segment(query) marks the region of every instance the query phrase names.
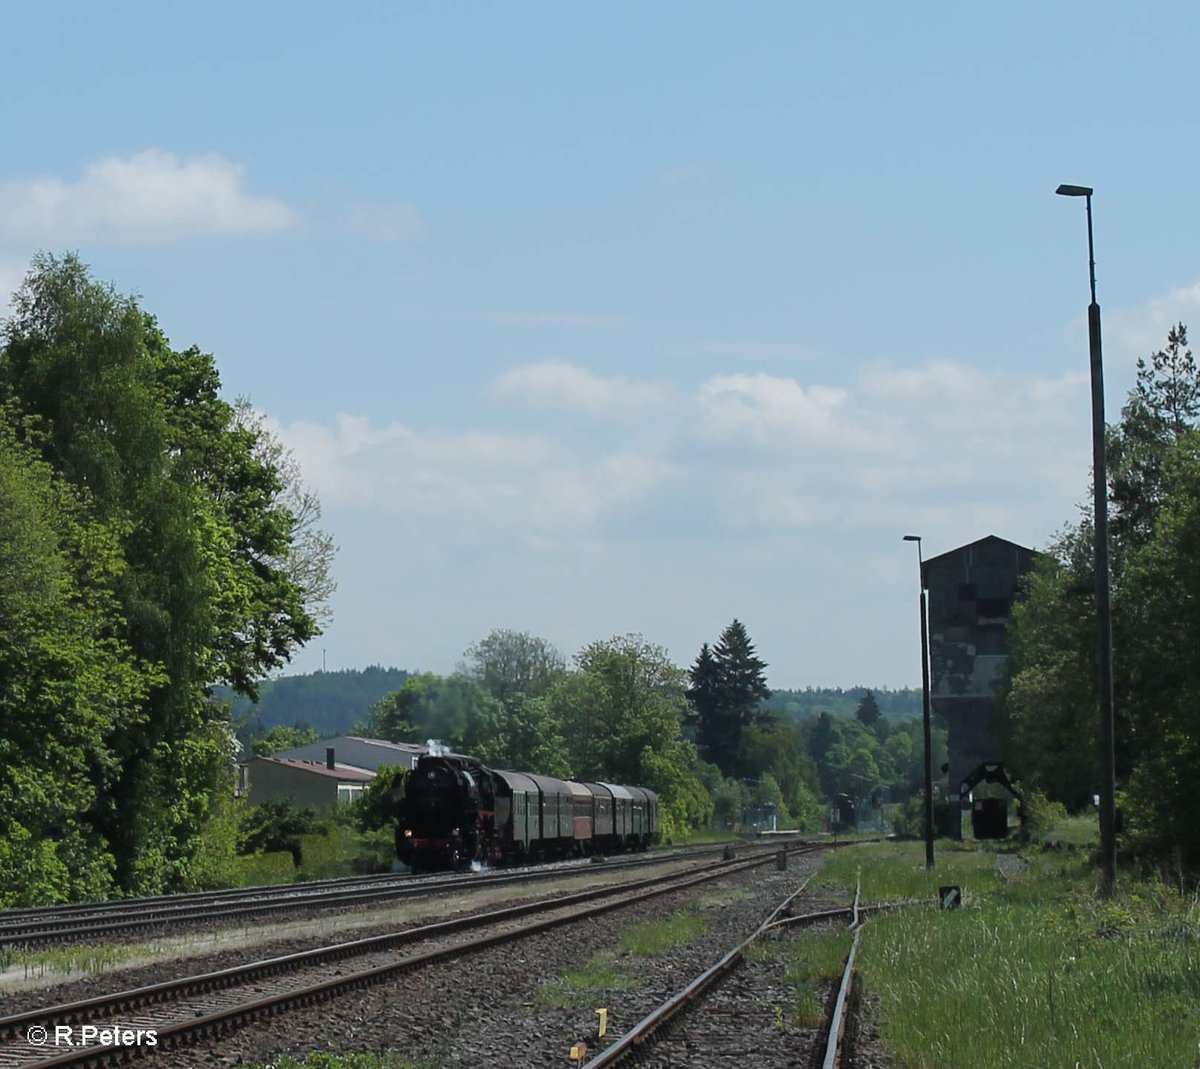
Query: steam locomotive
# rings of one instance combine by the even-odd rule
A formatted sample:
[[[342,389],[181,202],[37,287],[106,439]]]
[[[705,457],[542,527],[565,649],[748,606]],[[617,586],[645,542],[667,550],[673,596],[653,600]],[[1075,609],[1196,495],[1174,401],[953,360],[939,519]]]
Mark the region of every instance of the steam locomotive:
[[[396,856],[414,871],[465,869],[475,864],[509,864],[631,849],[643,850],[659,840],[658,803],[656,793],[646,788],[603,783],[581,783],[528,773],[491,769],[471,757],[449,754],[420,756],[416,766],[392,787],[398,810]]]

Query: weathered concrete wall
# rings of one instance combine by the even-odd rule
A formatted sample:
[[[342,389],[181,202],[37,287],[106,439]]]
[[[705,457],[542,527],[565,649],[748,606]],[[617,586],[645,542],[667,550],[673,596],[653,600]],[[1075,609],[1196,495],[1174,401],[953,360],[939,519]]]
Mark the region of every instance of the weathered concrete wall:
[[[997,715],[996,692],[1004,679],[1008,661],[1007,629],[1021,577],[1032,568],[1036,558],[1034,551],[992,535],[924,562],[923,577],[927,588],[931,671],[931,704],[934,712],[945,718],[949,731],[949,766],[948,783],[951,799],[956,797],[962,781],[981,764],[1001,760],[994,722]]]

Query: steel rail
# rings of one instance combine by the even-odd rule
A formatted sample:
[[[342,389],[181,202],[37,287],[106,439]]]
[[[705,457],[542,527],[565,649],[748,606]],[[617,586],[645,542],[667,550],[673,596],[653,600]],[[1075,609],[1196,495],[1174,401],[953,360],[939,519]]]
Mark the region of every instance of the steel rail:
[[[312,892],[385,882],[446,882],[440,877],[454,874],[388,872],[326,878],[282,884],[267,884],[236,888],[223,888],[204,891],[173,893],[95,901],[33,906],[9,907],[0,910],[0,928],[37,917],[66,915],[76,913],[114,914],[148,908],[190,905],[226,898],[252,900],[257,897],[276,897],[281,891]],[[665,846],[652,847],[653,856],[676,852],[700,855],[721,850],[727,843],[721,842],[716,844]],[[651,858],[624,858],[609,854],[608,861],[619,860],[649,862]],[[737,840],[733,845],[753,846],[757,840]],[[528,872],[544,870],[525,866]],[[797,840],[802,833],[792,834]]]
[[[13,1036],[22,1028],[34,1024],[75,1021],[100,1011],[120,1012],[190,994],[202,993],[309,965],[324,963],[516,918],[551,909],[580,904],[617,893],[624,893],[657,886],[680,875],[673,873],[623,884],[618,887],[605,886],[567,895],[561,895],[391,933],[354,940],[163,982],[112,994],[24,1012],[0,1018],[0,1037]],[[731,862],[720,861],[697,875],[730,868]]]
[[[802,882],[798,888],[784,899],[750,936],[637,1023],[625,1034],[586,1064],[583,1069],[600,1069],[618,1064],[637,1053],[644,1044],[654,1039],[674,1017],[691,1003],[699,998],[727,974],[733,971],[742,961],[747,947],[769,930],[786,921],[794,923],[823,919],[830,911],[787,918],[782,916],[811,881],[810,877]],[[832,913],[846,913],[844,909]]]
[[[861,880],[856,887],[853,907],[853,921],[850,927],[854,934],[831,1014],[824,1058],[822,1064],[822,1069],[837,1069],[840,1061],[840,1054],[846,1018],[845,1010],[853,980],[853,969],[862,929],[863,920],[860,915]]]
[[[767,933],[790,925],[812,924],[827,920],[850,917],[853,922],[852,927],[861,928],[860,913],[908,903],[883,903],[867,906],[860,905],[860,889],[856,891],[854,902],[849,906],[791,916],[782,916],[808,884],[807,880],[765,920],[753,934],[633,1026],[625,1034],[586,1063],[583,1069],[606,1069],[637,1055],[645,1044],[652,1042],[671,1020],[741,964],[747,947]],[[853,943],[857,944],[858,932]]]
[[[411,969],[522,938],[656,897],[762,865],[775,856],[775,850],[749,859],[717,862],[703,872],[678,882],[676,874],[654,877],[631,886],[644,888],[631,897],[629,885],[582,893],[613,900],[584,907],[564,916],[549,918],[447,947],[428,950],[381,965],[194,1018],[156,1028],[159,1041],[153,1052],[162,1052],[198,1036],[228,1031],[244,1021],[300,1005],[308,1005],[351,989],[366,986]],[[99,1064],[127,1059],[145,1049],[120,1046],[98,1045],[24,1064],[32,1069]],[[4,1030],[16,1030],[31,1019],[40,1024],[62,1018],[49,1016],[58,1013],[95,1012],[107,1001],[106,1009],[118,1012],[130,1008],[121,1000],[137,992],[125,992],[108,999],[93,999],[60,1007],[53,1007],[0,1020]],[[153,997],[177,981],[140,990]],[[824,848],[813,844],[795,852],[810,852]],[[553,900],[554,909],[570,904],[562,899]],[[503,910],[489,915],[488,923],[494,923]],[[222,974],[207,974],[194,980],[207,980]],[[255,963],[242,969],[253,969],[267,963]],[[531,906],[519,907],[530,913]]]
[[[603,868],[586,865],[531,870],[490,872],[433,881],[409,877],[391,882],[384,887],[349,890],[296,891],[295,885],[283,885],[272,898],[252,897],[243,904],[219,905],[199,912],[189,900],[123,920],[124,911],[100,911],[93,915],[97,919],[39,927],[37,922],[19,922],[7,924],[0,917],[0,949],[7,947],[29,949],[38,946],[80,941],[86,938],[164,927],[181,922],[203,922],[277,913],[302,908],[326,909],[384,900],[431,896],[445,892],[516,883],[529,883],[619,869],[643,867],[701,858],[719,848],[700,849],[678,855],[613,859],[604,862]]]

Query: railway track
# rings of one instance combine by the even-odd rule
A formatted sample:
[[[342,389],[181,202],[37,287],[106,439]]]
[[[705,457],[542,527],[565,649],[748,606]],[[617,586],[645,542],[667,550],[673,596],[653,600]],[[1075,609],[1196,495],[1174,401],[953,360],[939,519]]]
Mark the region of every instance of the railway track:
[[[792,904],[806,890],[807,880],[786,897],[750,936],[720,958],[588,1061],[583,1069],[599,1069],[635,1065],[648,1069],[679,1065],[700,1066],[748,1060],[768,1050],[773,1065],[802,1065],[841,1069],[846,1013],[859,937],[866,910],[860,906],[858,890],[851,906],[791,915]],[[765,993],[753,983],[727,984],[728,979],[744,965],[748,948],[769,933],[786,926],[824,923],[845,919],[855,935],[822,1035],[813,1037],[812,1050],[775,1050],[781,1021],[772,1010],[770,988]],[[686,1017],[686,1034],[680,1034]]]
[[[585,862],[569,862],[518,870],[499,870],[466,875],[420,876],[390,874],[326,881],[311,885],[292,885],[126,900],[95,905],[33,908],[0,912],[0,948],[27,949],[105,939],[180,925],[228,921],[306,910],[344,909],[390,901],[484,887],[538,882],[568,874],[599,871]],[[603,863],[604,871],[640,868],[677,859],[702,858],[726,848],[724,843],[711,847],[691,848],[676,852],[659,851],[647,856],[611,858]]]
[[[617,887],[594,889],[363,940],[359,940],[64,1005],[48,1007],[0,1019],[0,1069],[22,1069],[104,1064],[125,1059],[133,1054],[167,1050],[205,1036],[220,1035],[250,1021],[298,1006],[307,1006],[432,964],[526,937],[655,897],[765,864],[778,853],[778,843],[746,860],[719,860],[683,877],[678,873],[655,876]],[[101,1042],[104,1030],[117,1027],[154,1032],[154,1047]],[[77,1029],[86,1024],[99,1033],[81,1046],[47,1046],[60,1028],[71,1028],[74,1041],[85,1039]],[[452,938],[474,928],[482,931],[462,941]],[[821,849],[819,844],[793,849],[796,854]]]

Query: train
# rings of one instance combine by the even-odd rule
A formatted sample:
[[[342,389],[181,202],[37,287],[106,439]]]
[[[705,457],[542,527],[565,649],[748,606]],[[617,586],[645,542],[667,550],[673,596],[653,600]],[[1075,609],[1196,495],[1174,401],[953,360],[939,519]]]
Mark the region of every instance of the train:
[[[632,850],[645,850],[660,839],[657,793],[645,787],[569,781],[531,773],[493,769],[470,757],[452,754],[421,755],[413,769],[399,777],[391,790],[397,809],[396,856],[413,871],[464,870],[474,866],[494,866]]]

